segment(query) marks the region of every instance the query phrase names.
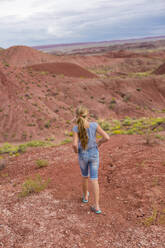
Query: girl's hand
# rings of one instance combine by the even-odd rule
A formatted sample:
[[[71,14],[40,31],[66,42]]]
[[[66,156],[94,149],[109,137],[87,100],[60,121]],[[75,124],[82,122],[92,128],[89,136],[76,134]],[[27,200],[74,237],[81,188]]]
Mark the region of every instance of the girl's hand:
[[[108,141],[109,140],[109,136],[98,124],[97,131],[100,135],[101,133],[101,135],[103,138],[99,140],[97,144],[99,146],[97,147],[102,146],[100,145]]]
[[[75,132],[73,132],[73,144],[72,142],[73,149],[75,153],[78,153],[78,134]]]
[[[78,149],[77,146],[73,146],[74,152],[77,153],[78,153]]]

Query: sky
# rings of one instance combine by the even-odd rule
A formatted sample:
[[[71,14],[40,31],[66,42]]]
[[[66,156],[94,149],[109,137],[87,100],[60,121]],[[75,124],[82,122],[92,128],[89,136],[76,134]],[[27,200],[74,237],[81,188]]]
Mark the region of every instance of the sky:
[[[145,37],[160,36],[165,35],[165,0],[45,0],[29,0],[25,1],[21,0],[0,0],[0,47],[6,48],[17,45],[22,45],[33,46],[53,44],[63,44],[81,42],[105,41],[138,38]]]

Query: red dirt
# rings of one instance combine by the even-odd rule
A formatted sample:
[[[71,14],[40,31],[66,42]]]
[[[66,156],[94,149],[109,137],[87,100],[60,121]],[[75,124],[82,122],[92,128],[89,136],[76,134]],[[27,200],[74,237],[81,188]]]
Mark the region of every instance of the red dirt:
[[[154,71],[154,74],[161,75],[165,74],[165,64],[164,62],[161,66]]]
[[[3,155],[7,160],[6,168],[0,171],[0,247],[11,248],[44,248],[65,247],[71,248],[75,247],[92,248],[96,247],[111,248],[164,248],[165,240],[164,228],[165,224],[165,202],[164,198],[165,180],[165,146],[164,141],[157,141],[153,139],[150,145],[146,145],[145,137],[134,135],[112,135],[109,142],[100,147],[100,171],[99,178],[100,186],[102,215],[98,216],[91,212],[89,207],[93,202],[93,197],[90,185],[90,203],[85,205],[81,203],[81,180],[77,157],[73,152],[70,144],[62,146],[47,148],[29,148],[27,152],[14,157]],[[20,142],[37,139],[54,138],[56,143],[66,138],[65,131],[72,131],[74,112],[78,104],[85,104],[90,110],[90,120],[107,119],[119,119],[129,116],[134,118],[164,116],[165,96],[165,79],[163,75],[136,76],[133,72],[145,72],[154,70],[164,63],[164,58],[155,54],[148,58],[130,58],[126,57],[120,58],[109,58],[105,55],[89,56],[72,55],[68,56],[57,56],[45,54],[26,47],[17,47],[2,51],[0,57],[0,124],[0,142]],[[67,74],[59,75],[53,71],[45,73],[45,69],[40,71],[30,70],[24,67],[47,62],[46,68],[54,63],[68,63],[65,69],[69,71],[69,63],[74,63],[98,74],[97,78],[83,78],[64,76]],[[41,192],[19,200],[18,194],[21,190],[21,185],[29,175],[33,177],[39,173],[45,179],[51,178],[48,188]],[[40,169],[36,169],[36,159],[47,159],[50,166]],[[147,227],[144,222],[147,218],[154,221]],[[116,104],[111,109],[110,102],[115,99]],[[65,68],[59,66],[58,71]],[[153,214],[156,209],[155,219]],[[36,66],[42,68],[41,64]],[[160,133],[164,137],[164,132]]]
[[[137,248],[141,247],[150,248],[164,248],[165,238],[164,228],[165,224],[165,216],[164,212],[165,206],[164,196],[165,180],[165,168],[164,163],[165,159],[165,155],[164,151],[165,147],[164,142],[146,145],[143,137],[139,136],[112,136],[109,142],[101,146],[100,151],[100,167],[99,172],[100,194],[100,203],[103,214],[98,216],[90,212],[90,206],[93,202],[93,196],[91,190],[91,184],[89,188],[90,194],[89,204],[82,204],[80,200],[81,196],[81,178],[77,158],[74,154],[70,145],[66,145],[54,148],[41,148],[31,149],[18,157],[14,157],[9,159],[7,166],[0,175],[1,183],[0,187],[1,191],[1,198],[0,205],[1,217],[0,221],[1,226],[0,243],[2,247],[9,248],[14,248],[66,247],[70,248],[75,247],[93,248],[94,247]],[[33,177],[37,174],[40,174],[42,178],[51,180],[47,189],[38,194],[33,194],[28,197],[18,199],[18,194],[21,190],[21,186],[27,177]],[[35,161],[38,159],[45,159],[49,161],[48,167],[40,169],[35,169]],[[156,219],[148,226],[144,224],[145,220],[153,214],[154,209],[157,209]]]
[[[92,73],[77,65],[76,64],[63,62],[64,63],[46,63],[35,65],[33,65],[27,68],[37,71],[45,72],[45,71],[50,73],[54,73],[58,75],[64,75],[70,77],[74,77],[91,78],[97,78],[95,77],[97,76]]]

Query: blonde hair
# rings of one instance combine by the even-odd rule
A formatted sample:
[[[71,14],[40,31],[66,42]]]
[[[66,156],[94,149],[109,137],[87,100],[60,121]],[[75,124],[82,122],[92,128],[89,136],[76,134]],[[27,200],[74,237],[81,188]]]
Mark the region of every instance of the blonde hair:
[[[76,111],[77,118],[78,132],[78,136],[81,143],[82,148],[85,150],[87,147],[88,141],[88,137],[87,132],[85,126],[85,121],[88,114],[88,110],[87,108],[83,106],[79,106]]]

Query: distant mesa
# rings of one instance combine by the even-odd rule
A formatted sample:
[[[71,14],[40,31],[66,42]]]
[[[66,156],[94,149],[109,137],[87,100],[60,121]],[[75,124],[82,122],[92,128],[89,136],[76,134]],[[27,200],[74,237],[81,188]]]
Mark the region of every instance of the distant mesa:
[[[38,64],[27,67],[28,68],[29,68],[36,71],[45,71],[51,73],[57,74],[58,75],[62,75],[70,77],[77,77],[90,78],[94,78],[98,77],[94,74],[76,64],[64,62],[61,62],[57,63],[46,63]]]
[[[165,74],[165,63],[164,63],[154,71],[153,74],[160,75],[161,75]]]
[[[107,53],[106,54],[105,56],[109,58],[137,58],[135,57],[139,56],[139,54],[132,52],[124,50],[120,49],[122,50],[115,51],[111,51]]]

